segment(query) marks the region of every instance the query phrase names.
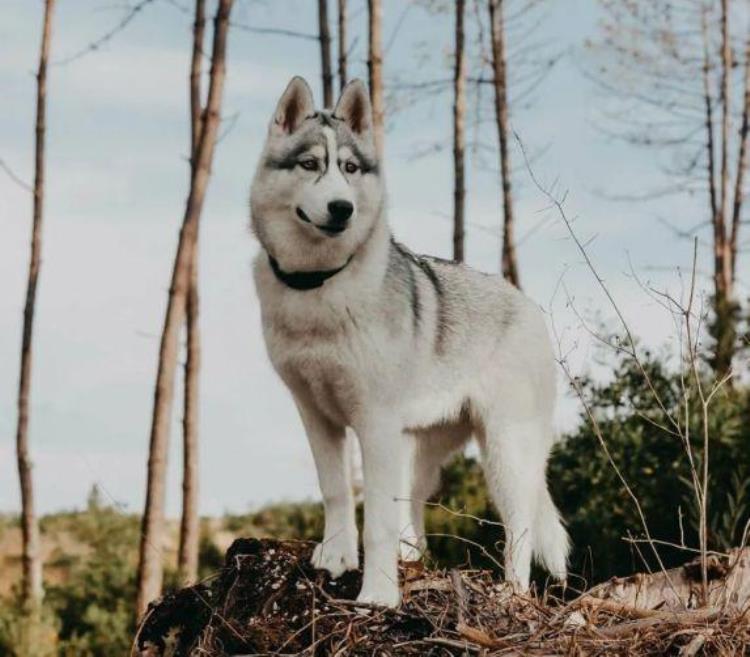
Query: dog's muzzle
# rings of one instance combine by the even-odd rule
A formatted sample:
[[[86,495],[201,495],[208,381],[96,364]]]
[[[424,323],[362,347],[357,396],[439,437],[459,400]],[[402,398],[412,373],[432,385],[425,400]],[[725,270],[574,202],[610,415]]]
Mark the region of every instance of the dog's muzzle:
[[[311,224],[321,231],[330,236],[335,236],[345,231],[349,224],[354,211],[354,207],[352,203],[346,200],[335,200],[328,203],[328,219],[326,223],[322,225],[314,223],[300,207],[296,207],[296,214],[303,222]]]

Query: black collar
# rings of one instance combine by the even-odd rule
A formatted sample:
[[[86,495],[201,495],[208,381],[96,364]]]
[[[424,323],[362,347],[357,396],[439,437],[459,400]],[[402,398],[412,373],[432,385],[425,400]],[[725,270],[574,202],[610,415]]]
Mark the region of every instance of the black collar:
[[[314,271],[284,272],[280,267],[276,259],[268,254],[269,262],[274,273],[279,280],[290,288],[297,290],[309,290],[321,287],[325,281],[336,275],[349,265],[352,259],[354,254],[340,267],[332,270]]]

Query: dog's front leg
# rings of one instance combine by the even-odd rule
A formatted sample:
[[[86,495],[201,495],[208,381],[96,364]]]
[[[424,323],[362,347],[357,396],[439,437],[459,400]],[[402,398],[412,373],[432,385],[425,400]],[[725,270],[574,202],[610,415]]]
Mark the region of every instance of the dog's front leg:
[[[393,418],[392,409],[371,418],[357,429],[362,451],[364,478],[364,562],[363,585],[357,601],[383,605],[389,607],[397,607],[401,599],[398,580],[398,560],[402,513],[398,505],[408,504],[411,464],[411,442],[403,435],[401,426]]]
[[[316,546],[312,558],[313,567],[328,571],[335,579],[346,571],[358,568],[358,539],[355,516],[355,506],[351,478],[349,451],[349,442],[346,438],[344,427],[334,425],[309,404],[297,399],[302,420],[306,430],[315,462],[324,505],[325,520],[323,541]]]

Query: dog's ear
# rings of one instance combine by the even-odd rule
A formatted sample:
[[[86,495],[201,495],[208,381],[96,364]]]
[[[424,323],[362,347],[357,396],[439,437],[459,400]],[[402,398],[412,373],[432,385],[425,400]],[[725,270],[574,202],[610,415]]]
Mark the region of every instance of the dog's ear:
[[[343,90],[334,110],[333,116],[344,121],[356,135],[363,135],[372,129],[372,111],[368,92],[364,83],[358,78],[348,83]]]
[[[306,81],[301,77],[295,76],[290,82],[281,97],[276,108],[270,128],[271,134],[280,135],[288,135],[296,131],[304,120],[314,113],[314,103],[311,89]]]

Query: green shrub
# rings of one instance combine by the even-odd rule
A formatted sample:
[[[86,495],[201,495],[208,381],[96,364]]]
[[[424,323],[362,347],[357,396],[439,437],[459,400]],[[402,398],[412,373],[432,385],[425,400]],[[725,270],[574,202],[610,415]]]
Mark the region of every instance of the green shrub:
[[[54,610],[59,622],[59,657],[105,657],[128,654],[134,629],[134,613],[136,560],[139,523],[135,516],[126,515],[112,507],[104,505],[93,495],[87,511],[76,515],[70,526],[80,541],[90,547],[90,552],[73,559],[66,584],[48,587],[47,596],[48,605]]]

